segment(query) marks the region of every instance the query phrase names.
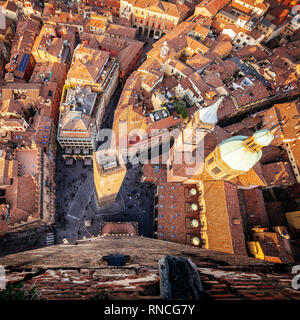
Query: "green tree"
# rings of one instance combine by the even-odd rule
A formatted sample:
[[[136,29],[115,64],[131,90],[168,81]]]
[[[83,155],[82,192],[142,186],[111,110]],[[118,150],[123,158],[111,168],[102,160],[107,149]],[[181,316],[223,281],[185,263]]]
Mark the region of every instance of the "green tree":
[[[187,112],[186,108],[187,110],[186,102],[183,100],[178,100],[174,102],[175,110],[178,115],[179,115],[183,118],[187,118],[188,115]]]
[[[182,110],[181,114],[182,118],[186,119],[188,116],[187,110],[185,109],[183,110]]]

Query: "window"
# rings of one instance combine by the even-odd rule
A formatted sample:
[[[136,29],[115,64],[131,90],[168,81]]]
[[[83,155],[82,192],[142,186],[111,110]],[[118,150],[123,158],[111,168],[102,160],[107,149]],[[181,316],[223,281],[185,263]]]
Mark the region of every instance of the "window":
[[[212,173],[217,175],[219,173],[222,171],[219,167],[216,167],[212,169]]]
[[[212,157],[206,162],[209,164],[210,164],[214,161],[214,157]]]

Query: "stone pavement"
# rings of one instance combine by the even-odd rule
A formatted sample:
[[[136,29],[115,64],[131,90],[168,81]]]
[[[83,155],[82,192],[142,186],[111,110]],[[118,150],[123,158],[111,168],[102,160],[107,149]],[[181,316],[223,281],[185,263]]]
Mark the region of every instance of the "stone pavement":
[[[57,243],[61,243],[64,237],[69,241],[78,240],[78,232],[81,221],[85,212],[86,207],[91,198],[94,191],[94,185],[93,176],[91,173],[81,185],[77,191],[75,196],[70,206],[65,218],[66,218],[65,229],[57,229]]]

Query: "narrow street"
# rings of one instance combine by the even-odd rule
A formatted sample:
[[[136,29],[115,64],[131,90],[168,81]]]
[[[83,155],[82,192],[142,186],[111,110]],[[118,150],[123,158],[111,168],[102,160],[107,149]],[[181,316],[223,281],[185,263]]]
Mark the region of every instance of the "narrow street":
[[[94,187],[93,176],[91,173],[84,182],[80,186],[76,193],[76,194],[70,205],[69,209],[66,214],[65,219],[65,224],[63,228],[58,228],[56,234],[56,241],[60,244],[65,237],[69,241],[76,240],[78,237],[78,232],[81,220],[82,220],[87,203],[89,202],[94,191]]]

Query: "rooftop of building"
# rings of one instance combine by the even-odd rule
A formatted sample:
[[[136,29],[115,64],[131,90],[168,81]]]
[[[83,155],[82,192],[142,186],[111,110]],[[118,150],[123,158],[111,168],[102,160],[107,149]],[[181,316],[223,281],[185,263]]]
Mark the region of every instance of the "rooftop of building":
[[[216,16],[214,15],[220,10],[231,1],[229,0],[224,0],[220,1],[216,0],[209,1],[207,0],[203,0],[197,5],[195,9],[197,13],[197,8],[204,8],[209,11],[212,16]]]
[[[66,96],[64,102],[61,104],[67,109],[65,110],[74,111],[79,111],[86,114],[91,115],[95,106],[96,101],[97,97],[97,93],[96,92],[92,92],[90,86],[86,86],[82,87],[78,86],[77,87],[71,88],[66,90]]]
[[[87,46],[94,49],[108,49],[114,52],[117,52],[116,56],[115,56],[122,69],[126,70],[139,51],[143,48],[143,42],[127,38],[117,38],[106,35],[97,35],[83,32],[81,35],[81,40],[83,43],[87,43]]]
[[[125,167],[123,159],[121,155],[117,150],[110,149],[108,150],[102,150],[95,152],[95,159],[97,163],[97,166],[99,170],[101,175],[107,175],[114,174],[114,172],[121,170],[126,170]]]
[[[6,181],[6,185],[4,187],[4,195],[1,201],[2,215],[2,219],[0,227],[0,233],[5,233],[10,231],[21,224],[27,223],[40,218],[37,201],[39,189],[38,182],[38,177],[40,173],[39,164],[39,150],[35,148],[19,149],[13,151],[14,156],[12,159],[4,161],[7,166],[3,167],[7,174],[6,177],[11,179]]]
[[[180,3],[178,2],[174,3],[157,0],[129,0],[131,1],[127,1],[132,4],[134,7],[144,9],[155,12],[163,14],[166,14],[170,16],[176,17],[178,18],[183,16],[189,12],[190,8],[186,5],[184,3]]]
[[[42,83],[44,84],[49,82],[53,82],[57,84],[58,86],[62,86],[63,85],[66,72],[66,66],[60,63],[54,62],[55,63],[47,62],[41,62],[36,64],[30,79],[31,84],[32,83]]]
[[[105,236],[114,236],[123,235],[134,236],[138,236],[139,232],[138,231],[138,223],[132,222],[122,222],[124,223],[118,222],[104,222],[101,226],[101,230],[100,235]]]

